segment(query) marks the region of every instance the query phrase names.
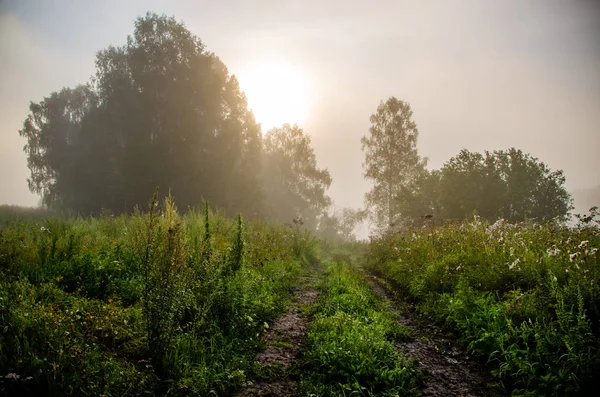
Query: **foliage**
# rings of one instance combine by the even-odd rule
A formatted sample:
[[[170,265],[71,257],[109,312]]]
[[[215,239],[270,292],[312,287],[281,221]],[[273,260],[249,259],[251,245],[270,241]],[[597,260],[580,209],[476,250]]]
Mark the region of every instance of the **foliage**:
[[[380,232],[395,228],[402,221],[397,202],[398,196],[402,189],[408,189],[414,180],[424,169],[427,161],[419,156],[417,150],[418,129],[412,118],[413,113],[409,104],[391,96],[386,102],[379,105],[376,113],[371,116],[370,120],[372,124],[369,131],[369,135],[362,138],[362,148],[365,153],[364,174],[365,178],[373,182],[373,188],[365,195],[365,200],[372,219]]]
[[[564,186],[565,180],[562,171],[551,171],[543,162],[517,149],[512,148],[506,151],[485,152],[485,155],[464,150],[447,162],[441,170],[441,178],[439,190],[440,216],[445,219],[461,219],[475,211],[483,218],[492,221],[502,218],[509,222],[519,222],[527,220],[542,222],[557,220],[565,221],[571,208],[571,198]]]
[[[319,218],[319,222],[317,230],[317,235],[321,238],[333,242],[345,241],[349,242],[357,240],[354,234],[355,228],[364,221],[367,215],[365,210],[357,210],[350,208],[344,208],[329,213],[325,213]]]
[[[266,201],[268,205],[267,217],[282,222],[289,222],[294,218],[302,219],[306,227],[312,230],[316,229],[317,218],[331,205],[331,199],[325,194],[332,181],[328,170],[318,168],[314,151],[310,145],[311,141],[309,135],[296,125],[285,124],[280,128],[273,128],[266,133],[264,138],[263,169],[263,179],[265,186]]]
[[[563,222],[567,220],[572,206],[572,200],[564,186],[565,178],[562,171],[552,171],[543,162],[517,149],[512,148],[506,151],[486,152],[482,154],[464,150],[444,164],[441,170],[423,172],[413,183],[412,188],[403,190],[399,196],[397,204],[400,208],[407,225],[411,227],[423,225],[422,216],[431,215],[443,221],[462,220],[474,213],[489,221],[493,222],[498,219],[504,219],[509,222],[519,222],[527,220],[542,222],[552,221]]]
[[[306,395],[335,396],[346,395],[383,396],[406,395],[417,395],[417,372],[415,362],[406,358],[398,352],[393,343],[394,338],[407,338],[407,330],[395,321],[389,309],[376,297],[363,279],[343,261],[329,265],[326,278],[322,284],[322,296],[315,309],[316,315],[310,326],[307,345],[302,366],[306,373],[302,382],[302,392]]]
[[[461,224],[449,224],[442,227],[427,226],[417,231],[387,237],[372,242],[367,256],[369,267],[392,281],[401,293],[417,303],[420,309],[457,332],[472,352],[487,358],[494,367],[493,372],[514,395],[574,395],[587,392],[593,381],[592,376],[599,370],[600,280],[600,258],[597,253],[600,246],[600,225],[593,212],[572,229],[551,223],[543,225],[532,223],[513,224],[500,220],[493,224],[482,222],[480,218]]]
[[[149,13],[135,22],[135,31],[124,46],[107,48],[98,52],[96,60],[96,74],[88,84],[55,92],[37,103],[31,103],[30,112],[19,134],[27,140],[25,148],[31,173],[29,184],[31,191],[41,195],[46,206],[86,214],[100,214],[102,209],[110,209],[113,213],[131,212],[135,205],[143,205],[158,185],[165,192],[172,190],[182,208],[195,205],[202,196],[230,213],[241,211],[253,216],[262,211],[261,186],[259,182],[261,142],[260,127],[247,107],[246,98],[239,88],[236,78],[229,75],[225,65],[180,23],[171,18]]]
[[[203,210],[191,209],[184,217],[177,213],[173,200],[169,196],[160,206],[156,196],[148,211],[126,216],[105,215],[99,218],[17,218],[4,225],[0,234],[0,374],[15,373],[28,381],[15,384],[14,394],[22,393],[25,387],[38,395],[78,395],[207,394],[212,390],[223,394],[247,382],[254,367],[254,356],[260,345],[259,336],[268,322],[281,312],[305,260],[313,256],[314,242],[305,232],[260,222],[243,222],[242,218],[228,219],[210,212],[207,204]]]

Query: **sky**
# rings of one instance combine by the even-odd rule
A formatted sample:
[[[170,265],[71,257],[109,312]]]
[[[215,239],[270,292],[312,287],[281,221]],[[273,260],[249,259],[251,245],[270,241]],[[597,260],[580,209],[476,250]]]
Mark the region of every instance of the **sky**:
[[[39,199],[28,191],[26,178],[30,175],[22,148],[25,142],[18,133],[28,113],[28,105],[63,87],[86,83],[94,72],[95,52],[110,45],[122,45],[133,31],[133,20],[149,11],[168,14],[183,22],[213,52],[221,58],[231,73],[244,77],[251,66],[272,59],[292,66],[306,87],[305,116],[299,124],[311,136],[319,166],[328,168],[333,179],[329,193],[337,207],[362,207],[364,194],[370,187],[363,177],[360,138],[369,132],[369,118],[381,101],[393,95],[411,104],[419,131],[418,152],[429,159],[428,168],[438,168],[462,149],[478,151],[516,147],[539,158],[553,169],[564,169],[569,191],[586,191],[600,185],[600,1],[561,0],[385,1],[262,0],[244,1],[152,1],[0,0],[0,195],[0,204],[36,205]],[[242,88],[252,82],[240,80]]]

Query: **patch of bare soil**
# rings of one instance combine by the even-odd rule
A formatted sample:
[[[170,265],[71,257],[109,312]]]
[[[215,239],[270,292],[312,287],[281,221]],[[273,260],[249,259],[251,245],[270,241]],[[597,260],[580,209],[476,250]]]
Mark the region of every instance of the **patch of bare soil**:
[[[397,343],[398,349],[410,356],[419,360],[419,366],[428,374],[422,396],[431,396],[436,397],[445,396],[468,397],[491,396],[498,396],[502,395],[494,385],[494,380],[478,360],[468,355],[455,339],[445,333],[438,327],[420,316],[415,311],[410,309],[400,310],[395,306],[389,292],[382,285],[380,280],[374,276],[369,276],[368,282],[376,293],[388,301],[391,309],[398,314],[398,322],[414,331],[415,338],[407,342]]]
[[[302,311],[302,306],[313,304],[319,293],[311,286],[313,279],[308,277],[301,280],[302,284],[306,284],[295,289],[293,302],[289,306],[285,314],[275,320],[263,336],[266,346],[265,350],[257,354],[256,361],[264,367],[273,369],[273,374],[276,374],[276,379],[261,380],[241,390],[237,395],[238,397],[259,396],[270,396],[274,397],[295,396],[297,392],[297,383],[289,377],[287,371],[295,359],[306,339],[308,320]]]

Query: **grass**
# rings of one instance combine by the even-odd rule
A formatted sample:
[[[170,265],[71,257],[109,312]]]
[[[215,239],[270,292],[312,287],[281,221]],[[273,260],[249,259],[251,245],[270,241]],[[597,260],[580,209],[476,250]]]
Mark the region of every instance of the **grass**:
[[[592,376],[599,372],[600,278],[600,258],[597,251],[600,244],[600,235],[597,223],[593,213],[574,228],[528,223],[513,225],[499,221],[493,224],[482,223],[478,219],[460,224],[424,228],[418,231],[386,237],[372,242],[367,256],[370,269],[391,281],[405,298],[415,303],[420,310],[452,330],[461,337],[470,352],[488,359],[493,368],[492,372],[512,395],[527,396],[540,395],[557,396],[586,394],[593,383]]]
[[[374,295],[370,288],[358,273],[345,262],[330,263],[326,271],[327,276],[321,285],[321,297],[313,308],[314,318],[309,328],[307,344],[300,367],[302,395],[335,396],[361,395],[373,396],[417,395],[417,374],[416,363],[400,354],[394,345],[394,340],[405,338],[408,332],[394,319],[392,314],[380,299]]]
[[[18,393],[26,388],[36,395],[80,395],[205,394],[230,392],[248,381],[254,368],[254,356],[261,344],[259,338],[267,323],[281,312],[304,264],[313,259],[315,242],[301,230],[259,222],[246,222],[240,217],[232,220],[211,212],[207,207],[180,215],[170,199],[160,205],[155,200],[149,211],[128,216],[105,215],[99,218],[67,217],[54,214],[17,216],[12,212],[1,216],[0,241],[0,374],[17,373],[22,380],[31,377],[25,385],[15,381],[8,392]]]

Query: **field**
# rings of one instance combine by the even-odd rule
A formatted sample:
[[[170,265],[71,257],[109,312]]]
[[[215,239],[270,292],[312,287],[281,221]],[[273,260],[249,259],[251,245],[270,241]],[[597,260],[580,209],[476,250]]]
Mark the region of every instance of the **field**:
[[[104,216],[100,218],[57,218],[11,221],[0,231],[0,367],[2,375],[13,373],[20,377],[19,381],[5,382],[3,388],[25,389],[32,394],[68,395],[132,395],[189,392],[205,395],[210,391],[225,392],[246,382],[261,341],[258,337],[285,305],[291,288],[305,264],[312,260],[314,241],[301,230],[255,222],[227,219],[203,209],[178,215],[172,203],[168,200],[152,211],[126,216]]]
[[[483,223],[478,220],[443,226],[428,225],[414,232],[391,235],[367,243],[333,244],[317,240],[299,226],[285,226],[222,216],[206,206],[180,214],[170,199],[129,216],[69,217],[3,208],[0,232],[0,395],[243,395],[390,396],[446,395],[452,389],[483,395],[585,395],[592,383],[592,375],[599,372],[600,279],[599,234],[594,216],[582,219],[577,228],[530,224]]]
[[[493,224],[483,223],[479,220],[441,227],[426,226],[419,231],[382,239],[369,246],[368,269],[389,281],[402,297],[433,321],[443,325],[461,339],[471,354],[481,357],[505,390],[517,395],[573,395],[590,392],[593,375],[599,373],[598,338],[600,334],[600,237],[597,219],[592,215],[581,219],[576,228],[531,224],[510,225],[501,220]]]

